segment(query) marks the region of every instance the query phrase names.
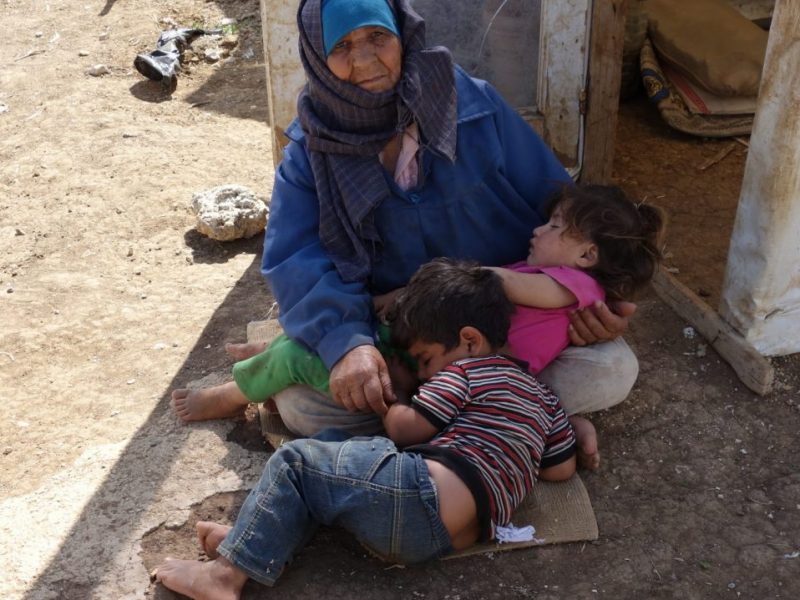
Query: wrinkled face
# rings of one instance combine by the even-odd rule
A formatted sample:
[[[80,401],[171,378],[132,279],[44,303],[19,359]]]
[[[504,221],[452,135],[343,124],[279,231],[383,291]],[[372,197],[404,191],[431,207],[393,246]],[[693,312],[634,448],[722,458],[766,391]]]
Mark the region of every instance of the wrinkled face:
[[[399,38],[384,28],[377,26],[368,26],[353,30],[337,42],[327,58],[326,63],[331,72],[338,78],[358,86],[367,91],[375,93],[388,91],[394,88],[400,78],[402,69],[402,47]]]
[[[417,340],[408,349],[409,354],[417,361],[418,367],[418,376],[420,380],[425,381],[454,361],[470,357],[469,350],[463,343],[446,352],[444,344]]]
[[[549,221],[543,225],[534,229],[529,245],[529,254],[526,260],[527,264],[533,266],[566,266],[576,268],[584,266],[579,264],[579,260],[593,243],[571,234],[567,233],[561,209],[557,207],[552,213]]]

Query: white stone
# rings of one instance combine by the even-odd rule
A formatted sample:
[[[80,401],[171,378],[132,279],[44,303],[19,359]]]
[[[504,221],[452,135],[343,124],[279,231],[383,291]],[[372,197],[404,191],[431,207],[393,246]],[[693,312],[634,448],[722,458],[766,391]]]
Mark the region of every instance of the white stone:
[[[251,237],[262,231],[266,224],[269,212],[265,199],[244,186],[232,183],[194,194],[192,200],[192,208],[197,218],[197,231],[215,240],[226,241]]]
[[[109,74],[111,73],[110,69],[106,65],[102,64],[98,64],[90,67],[85,71],[86,74],[92,76],[97,77]]]
[[[220,46],[227,48],[233,48],[238,45],[239,39],[237,35],[229,34],[231,35],[227,35],[220,40]]]

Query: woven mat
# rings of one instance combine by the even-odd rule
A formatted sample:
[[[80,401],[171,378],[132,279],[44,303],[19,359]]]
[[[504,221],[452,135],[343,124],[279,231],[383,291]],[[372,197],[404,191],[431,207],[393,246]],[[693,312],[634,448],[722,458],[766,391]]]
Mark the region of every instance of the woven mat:
[[[534,540],[525,542],[480,544],[447,558],[454,558],[483,553],[503,551],[526,547],[557,543],[596,540],[598,536],[598,527],[587,491],[579,475],[575,474],[569,481],[557,483],[540,481],[534,486],[534,490],[517,510],[512,521],[516,527],[534,526],[536,530]],[[262,431],[266,440],[275,448],[296,437],[285,426],[277,413],[270,409],[270,403],[263,403],[259,407]],[[282,331],[277,320],[251,322],[247,328],[248,341],[269,341]]]
[[[750,135],[755,115],[728,115],[714,114],[710,115],[694,114],[690,111],[680,94],[676,90],[672,82],[665,76],[651,42],[646,40],[641,50],[640,59],[641,73],[648,98],[657,105],[660,115],[670,127],[686,133],[706,137],[724,137]]]

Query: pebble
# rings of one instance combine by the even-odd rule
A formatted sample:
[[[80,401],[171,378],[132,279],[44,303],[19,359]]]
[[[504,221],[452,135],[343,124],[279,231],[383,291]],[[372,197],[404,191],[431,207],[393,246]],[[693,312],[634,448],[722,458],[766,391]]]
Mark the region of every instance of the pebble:
[[[102,41],[107,40],[109,36],[109,33],[107,32],[102,32],[98,37],[99,40]]]
[[[88,75],[95,77],[106,75],[111,73],[110,69],[106,65],[102,64],[97,64],[88,68],[85,72]]]
[[[89,52],[85,50],[80,50],[77,54],[81,57],[85,57],[89,55]]]
[[[235,47],[238,43],[238,36],[233,34],[225,35],[220,42],[220,45],[227,48],[231,48]]]

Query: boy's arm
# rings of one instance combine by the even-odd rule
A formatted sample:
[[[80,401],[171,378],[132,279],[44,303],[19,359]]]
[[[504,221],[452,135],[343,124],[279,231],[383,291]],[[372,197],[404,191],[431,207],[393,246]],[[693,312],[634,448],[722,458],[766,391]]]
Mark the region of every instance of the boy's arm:
[[[403,447],[428,441],[436,435],[439,430],[424,416],[408,403],[397,402],[391,406],[382,421],[388,437],[399,447]]]
[[[559,308],[577,303],[577,297],[567,288],[545,273],[522,273],[499,267],[486,267],[497,273],[502,279],[505,293],[509,300],[516,304],[539,308]]]
[[[570,458],[558,464],[540,469],[538,478],[545,481],[564,481],[569,479],[576,471],[576,455],[573,454]]]
[[[568,479],[575,473],[576,463],[577,441],[575,431],[562,406],[557,405],[555,410],[551,415],[551,428],[544,441],[545,445],[542,454],[538,478],[547,481],[562,481]],[[594,430],[590,422],[585,422]]]
[[[421,386],[410,402],[395,402],[384,417],[384,424],[388,437],[401,447],[429,441],[455,419],[461,411],[468,397],[469,384],[462,368],[456,365],[450,365],[435,375]]]

